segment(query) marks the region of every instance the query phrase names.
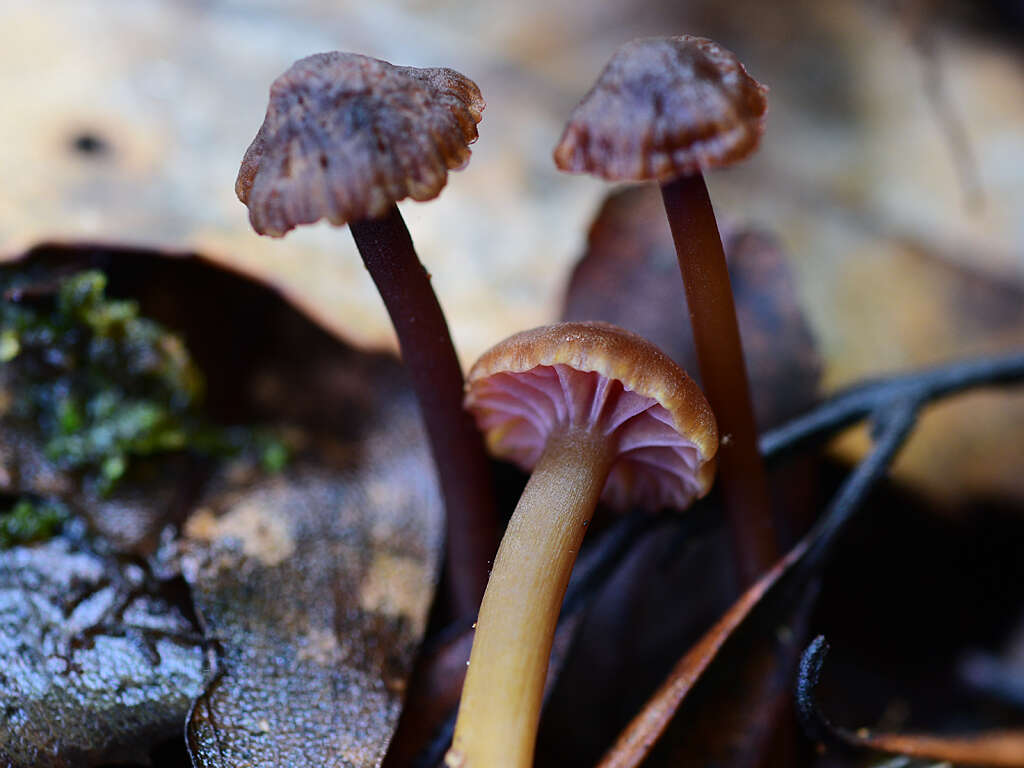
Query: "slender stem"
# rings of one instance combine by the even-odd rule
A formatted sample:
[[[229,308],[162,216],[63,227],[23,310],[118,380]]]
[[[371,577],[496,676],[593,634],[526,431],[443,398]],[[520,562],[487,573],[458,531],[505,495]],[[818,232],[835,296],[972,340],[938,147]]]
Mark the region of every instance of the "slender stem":
[[[472,419],[462,406],[464,379],[441,307],[432,289],[429,275],[418,258],[408,231],[396,205],[390,211],[384,218],[349,223],[350,229],[367,268],[384,301],[397,334],[404,364],[409,372],[427,432],[447,512],[446,539],[447,583],[454,616],[470,616],[476,611],[487,582],[487,568],[499,537],[491,470],[481,436]]]
[[[531,767],[548,662],[559,611],[579,547],[608,475],[614,456],[609,440],[578,430],[551,437],[533,472],[502,539],[480,611],[452,744],[446,759],[448,766],[470,768],[527,768]]]
[[[670,512],[658,517],[647,515],[629,515],[621,518],[604,532],[601,538],[585,553],[586,563],[577,563],[565,595],[555,633],[556,643],[563,630],[571,637],[574,630],[572,620],[588,607],[591,601],[619,566],[639,539],[650,534],[657,535],[656,529],[668,523],[674,524],[681,518]],[[412,768],[434,768],[441,762],[452,742],[458,708],[453,706],[449,711],[433,712],[434,722],[437,726],[432,737],[412,759],[408,756],[399,755],[394,763],[388,762],[399,738],[398,732],[392,740],[383,768],[408,765]],[[446,688],[454,685],[461,692],[467,666],[459,674],[449,674],[445,682]],[[550,678],[559,672],[552,669],[549,661],[548,679],[545,683],[544,702],[552,694]],[[407,704],[402,715],[404,720],[411,692],[407,696]],[[444,700],[445,690],[437,698]],[[437,717],[444,717],[443,723],[438,721]]]
[[[725,511],[737,552],[741,586],[747,587],[776,560],[777,548],[764,467],[758,450],[756,429],[730,282],[724,252],[710,200],[701,174],[682,177],[662,185],[663,200],[674,240],[685,288],[703,387],[716,418],[723,439],[718,454],[720,483]]]

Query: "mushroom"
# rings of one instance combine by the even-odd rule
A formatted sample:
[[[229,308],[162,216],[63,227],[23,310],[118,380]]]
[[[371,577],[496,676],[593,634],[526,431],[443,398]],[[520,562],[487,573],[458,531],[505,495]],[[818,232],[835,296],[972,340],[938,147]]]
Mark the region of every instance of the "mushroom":
[[[408,197],[423,201],[437,196],[446,183],[448,170],[465,166],[471,153],[467,145],[475,140],[484,102],[476,84],[454,70],[403,67],[352,53],[330,52],[302,58],[272,84],[266,118],[243,159],[235,186],[239,199],[248,206],[250,220],[257,233],[280,237],[296,226],[325,219],[338,226],[348,223],[362,258],[388,309],[426,426],[447,512],[447,579],[455,616],[469,616],[477,607],[487,579],[487,566],[498,536],[489,465],[480,434],[462,407],[463,375],[444,316],[395,202]]]
[[[590,91],[573,111],[553,157],[561,170],[590,173],[615,181],[658,181],[660,186],[684,282],[703,385],[724,436],[720,458],[724,507],[737,549],[741,581],[748,585],[775,559],[776,549],[765,473],[757,445],[757,435],[733,299],[721,241],[702,171],[742,160],[756,148],[763,128],[767,89],[750,77],[736,57],[713,41],[693,36],[639,39],[618,48]]]
[[[531,766],[546,672],[557,618],[576,554],[600,496],[620,506],[684,508],[710,490],[718,441],[714,415],[696,384],[660,350],[642,338],[608,323],[559,323],[514,335],[485,353],[469,372],[466,402],[484,433],[491,452],[533,471],[502,539],[480,610],[451,749],[446,758],[447,765],[480,768]]]

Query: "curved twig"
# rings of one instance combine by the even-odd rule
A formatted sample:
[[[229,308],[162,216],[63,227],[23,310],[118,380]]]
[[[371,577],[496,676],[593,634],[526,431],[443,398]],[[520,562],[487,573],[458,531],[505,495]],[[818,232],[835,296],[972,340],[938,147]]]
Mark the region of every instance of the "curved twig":
[[[901,374],[862,383],[839,393],[807,413],[763,435],[760,440],[760,448],[766,458],[772,458],[800,447],[810,441],[830,436],[839,430],[852,425],[889,403],[899,400],[912,400],[920,405],[976,386],[1011,384],[1024,379],[1024,352],[1017,352],[1004,356],[960,362],[906,374]]]
[[[807,648],[801,658],[796,694],[797,705],[802,725],[809,736],[820,742],[846,750],[869,750],[951,762],[963,765],[994,766],[1001,768],[1022,768],[1024,764],[1024,730],[993,731],[962,735],[941,735],[874,732],[864,729],[853,731],[833,724],[816,704],[815,693],[829,647],[823,636],[818,636]]]

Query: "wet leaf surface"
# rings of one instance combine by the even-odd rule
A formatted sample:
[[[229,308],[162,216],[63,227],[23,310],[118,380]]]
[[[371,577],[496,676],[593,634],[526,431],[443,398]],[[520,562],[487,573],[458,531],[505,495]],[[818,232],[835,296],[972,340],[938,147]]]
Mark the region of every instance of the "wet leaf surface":
[[[440,507],[433,478],[424,465],[424,445],[413,402],[407,397],[382,402],[377,426],[356,444],[328,446],[326,457],[312,463],[301,457],[282,477],[255,483],[248,479],[211,489],[187,524],[184,569],[207,633],[219,639],[218,676],[196,705],[188,724],[189,745],[197,766],[279,765],[370,766],[381,760],[400,712],[405,684],[424,625],[432,591]]]
[[[198,696],[188,720],[189,745],[197,765],[376,765],[395,726],[413,656],[423,632],[435,584],[443,514],[416,407],[399,362],[387,355],[356,352],[333,339],[269,290],[191,256],[125,249],[53,246],[33,250],[24,263],[56,270],[98,268],[108,273],[110,295],[138,299],[143,311],[181,334],[206,378],[206,409],[211,418],[225,425],[269,424],[280,430],[293,456],[279,472],[268,471],[258,456],[244,452],[220,465],[182,452],[144,462],[111,497],[93,505],[73,474],[58,472],[32,437],[5,427],[0,444],[3,491],[65,497],[96,534],[108,527],[134,529],[111,511],[122,510],[160,544],[161,566],[173,575],[180,559],[208,651],[197,656],[197,668],[215,672],[208,687],[194,685],[188,696]],[[169,547],[167,534],[177,522],[184,525],[185,544]],[[150,741],[159,736],[130,723],[124,727]],[[177,707],[176,729],[186,722],[187,707]]]
[[[0,553],[0,701],[3,707],[0,723],[0,764],[38,768],[94,765],[102,761],[132,758],[147,752],[151,742],[179,733],[192,699],[203,690],[207,673],[201,634],[186,615],[160,590],[142,567],[104,556],[65,536],[31,547],[17,547]]]

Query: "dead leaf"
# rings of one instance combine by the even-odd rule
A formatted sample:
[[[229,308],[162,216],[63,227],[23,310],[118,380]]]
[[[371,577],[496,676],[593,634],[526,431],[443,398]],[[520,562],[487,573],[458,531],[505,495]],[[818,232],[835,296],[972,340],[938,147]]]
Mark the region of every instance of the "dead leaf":
[[[206,674],[202,636],[179,609],[161,593],[147,588],[152,579],[137,564],[121,563],[63,537],[39,545],[0,551],[0,764],[28,768],[66,768],[119,760],[142,761],[154,742],[179,732],[192,700],[203,690]]]
[[[182,562],[206,636],[221,652],[210,657],[218,675],[195,704],[189,723],[189,743],[198,765],[233,765],[258,755],[267,764],[376,764],[382,756],[396,722],[413,657],[425,627],[436,580],[444,517],[416,406],[399,362],[389,355],[355,352],[329,335],[268,289],[194,256],[92,246],[46,246],[27,254],[25,263],[67,269],[98,268],[106,271],[110,295],[137,299],[144,312],[180,334],[206,377],[206,412],[219,423],[272,425],[284,433],[295,457],[282,474],[267,474],[250,455],[228,462],[186,490],[186,508],[194,512],[185,524],[187,556]]]
[[[188,724],[190,750],[198,766],[262,765],[373,766],[382,758],[400,713],[405,688],[433,592],[441,522],[440,505],[413,399],[407,394],[381,402],[376,426],[352,445],[328,447],[320,457],[302,456],[282,476],[236,484],[222,477],[199,503],[199,511],[186,525],[187,552],[182,565],[207,632],[219,639],[218,677],[197,701]]]
[[[638,765],[647,754],[675,716],[679,705],[715,659],[719,652],[757,608],[767,611],[762,602],[767,595],[802,557],[807,549],[807,541],[803,540],[744,593],[740,598],[701,638],[679,661],[668,678],[599,764],[599,768],[628,768]]]
[[[695,377],[700,378],[678,263],[659,190],[653,185],[626,187],[609,195],[590,228],[587,251],[575,267],[568,289],[562,318],[570,320],[602,320],[622,326],[651,340]],[[822,366],[811,329],[802,310],[793,277],[777,240],[766,231],[725,229],[724,240],[755,409],[761,429],[772,426],[803,411],[816,401]]]

